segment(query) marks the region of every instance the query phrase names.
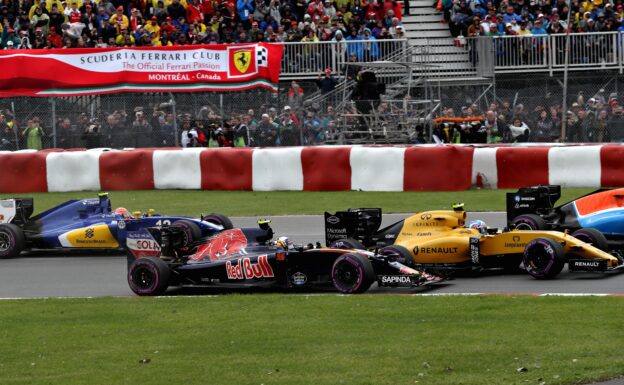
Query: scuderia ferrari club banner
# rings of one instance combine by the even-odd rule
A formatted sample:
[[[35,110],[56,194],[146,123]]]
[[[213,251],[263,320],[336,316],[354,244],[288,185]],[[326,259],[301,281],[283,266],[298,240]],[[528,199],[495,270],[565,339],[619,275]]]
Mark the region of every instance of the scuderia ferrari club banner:
[[[215,91],[237,91],[260,87],[277,90],[283,51],[283,45],[258,43],[238,45],[203,45],[180,47],[153,47],[85,49],[19,50],[0,50],[0,97],[27,96],[67,96],[125,92],[168,92]]]

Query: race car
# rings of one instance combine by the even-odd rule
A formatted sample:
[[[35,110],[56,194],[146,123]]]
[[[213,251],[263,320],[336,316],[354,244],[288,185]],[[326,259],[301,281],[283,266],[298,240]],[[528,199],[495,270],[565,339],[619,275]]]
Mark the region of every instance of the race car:
[[[453,210],[428,211],[415,214],[380,230],[381,209],[351,209],[347,211],[325,214],[326,242],[331,247],[376,250],[380,254],[391,257],[408,266],[430,272],[491,269],[517,270],[521,263],[529,274],[538,279],[555,278],[561,271],[567,261],[570,271],[614,271],[624,269],[624,259],[617,253],[613,255],[607,252],[606,238],[596,229],[581,229],[571,235],[555,231],[500,231],[495,228],[489,228],[480,220],[465,226],[466,214],[462,205],[456,205]]]
[[[546,185],[521,188],[516,193],[506,193],[507,222],[510,227],[529,230],[543,230],[574,231],[585,228],[595,228],[604,234],[612,249],[624,249],[624,188],[612,189],[601,189],[556,207],[555,204],[561,195],[561,187],[557,185]]]
[[[136,229],[176,223],[180,228],[184,228],[187,241],[191,242],[205,236],[233,227],[229,218],[220,214],[209,214],[198,219],[180,216],[162,216],[151,210],[146,214],[139,212],[129,213],[125,208],[111,209],[111,203],[107,193],[102,193],[96,198],[68,201],[32,217],[34,207],[32,198],[0,199],[0,258],[10,258],[18,256],[22,251],[36,249],[110,249],[122,251],[125,243],[124,232],[119,233],[119,229]]]
[[[351,250],[322,248],[318,245],[295,246],[285,236],[272,241],[273,231],[265,220],[258,228],[238,228],[227,230],[190,244],[186,242],[183,229],[174,224],[164,227],[145,228],[127,232],[126,250],[128,261],[127,281],[131,290],[141,296],[152,296],[164,294],[168,287],[177,286],[244,288],[255,287],[289,289],[332,288],[344,294],[364,293],[376,281],[379,286],[398,287],[417,287],[442,282],[445,278],[418,271],[404,265],[390,257],[362,250]]]

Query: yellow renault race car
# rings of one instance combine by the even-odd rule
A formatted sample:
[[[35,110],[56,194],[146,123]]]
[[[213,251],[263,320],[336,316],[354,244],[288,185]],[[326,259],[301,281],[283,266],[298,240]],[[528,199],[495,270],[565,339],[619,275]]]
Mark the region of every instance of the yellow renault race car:
[[[566,262],[570,271],[601,272],[621,271],[624,267],[624,259],[618,251],[607,252],[608,246],[604,235],[595,229],[583,228],[571,234],[555,231],[500,230],[493,228],[487,228],[482,221],[475,221],[466,227],[466,214],[462,204],[454,205],[453,210],[429,211],[418,213],[380,230],[382,209],[351,209],[333,214],[325,212],[326,243],[331,247],[355,249],[377,249],[380,254],[394,257],[398,261],[407,265],[434,272],[468,269],[472,270],[491,269],[517,270],[521,263],[529,274],[538,279],[554,278],[561,272]]]

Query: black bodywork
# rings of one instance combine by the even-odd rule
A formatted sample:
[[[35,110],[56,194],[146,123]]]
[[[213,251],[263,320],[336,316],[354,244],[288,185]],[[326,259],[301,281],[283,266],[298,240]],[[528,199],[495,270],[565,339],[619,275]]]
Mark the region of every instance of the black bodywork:
[[[417,287],[439,282],[442,278],[419,272],[387,257],[364,251],[324,248],[318,243],[314,245],[288,246],[271,241],[273,234],[271,227],[230,229],[188,245],[184,244],[183,233],[173,225],[168,227],[143,229],[128,233],[126,250],[128,261],[128,279],[131,289],[139,295],[153,295],[162,294],[148,290],[144,292],[133,287],[133,267],[143,258],[157,259],[164,262],[169,271],[168,286],[241,287],[262,287],[288,289],[305,289],[322,288],[343,291],[335,283],[334,277],[336,261],[343,256],[357,254],[369,261],[372,268],[373,279],[383,286]],[[144,245],[140,250],[135,246],[140,243]],[[365,291],[372,282],[360,292]]]
[[[539,216],[542,220],[543,230],[568,231],[573,232],[579,229],[591,227],[601,231],[608,240],[611,248],[620,248],[624,246],[624,234],[621,230],[624,226],[624,217],[617,212],[613,212],[606,214],[597,211],[581,217],[578,214],[576,202],[582,199],[587,200],[610,193],[615,193],[613,189],[600,189],[560,205],[555,205],[561,196],[561,187],[557,185],[541,185],[521,188],[516,193],[506,193],[507,225],[512,228],[516,226],[515,222],[519,216],[534,215]]]
[[[325,232],[326,244],[329,246],[340,240],[347,238],[355,239],[362,243],[365,247],[381,247],[392,245],[403,227],[404,219],[379,230],[382,222],[382,212],[381,208],[351,208],[346,211],[338,211],[334,214],[325,212]]]

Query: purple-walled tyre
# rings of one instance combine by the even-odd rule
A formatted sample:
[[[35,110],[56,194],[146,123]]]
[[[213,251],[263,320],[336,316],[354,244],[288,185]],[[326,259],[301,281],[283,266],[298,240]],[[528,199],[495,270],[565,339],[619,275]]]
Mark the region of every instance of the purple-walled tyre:
[[[25,247],[25,237],[21,228],[11,223],[6,223],[4,224],[0,224],[0,259],[11,258],[17,257]]]
[[[603,251],[608,251],[609,247],[608,242],[606,238],[599,230],[592,228],[584,228],[576,231],[572,234],[572,236],[586,243],[590,243],[595,247]]]
[[[524,214],[514,218],[511,222],[512,228],[519,230],[545,230],[548,226],[545,220],[541,217],[537,215],[533,214]]]
[[[203,220],[208,222],[222,226],[225,230],[233,228],[233,224],[231,220],[226,216],[221,214],[215,213],[211,213],[203,217]]]
[[[531,241],[525,246],[523,258],[523,263],[526,271],[532,276],[537,279],[551,279],[557,276],[562,270],[565,264],[565,260],[563,247],[559,243],[552,239],[548,238],[538,238]]]
[[[402,246],[398,245],[391,245],[379,249],[379,254],[383,255],[387,257],[391,260],[398,262],[404,265],[413,267],[415,264],[414,258],[411,252],[406,248]]]
[[[184,235],[180,247],[186,247],[198,240],[202,237],[202,232],[199,226],[194,222],[190,220],[183,219],[173,222],[170,227],[176,227],[182,230]]]
[[[362,293],[369,289],[376,279],[375,273],[371,263],[366,256],[349,253],[342,255],[336,259],[332,267],[331,276],[332,282],[335,288],[340,292],[344,294],[355,294]]]
[[[128,270],[128,274],[127,278],[130,289],[136,294],[142,296],[155,296],[163,294],[166,290],[169,284],[170,270],[166,263],[160,259],[155,257],[145,257],[139,258],[132,262]]]

